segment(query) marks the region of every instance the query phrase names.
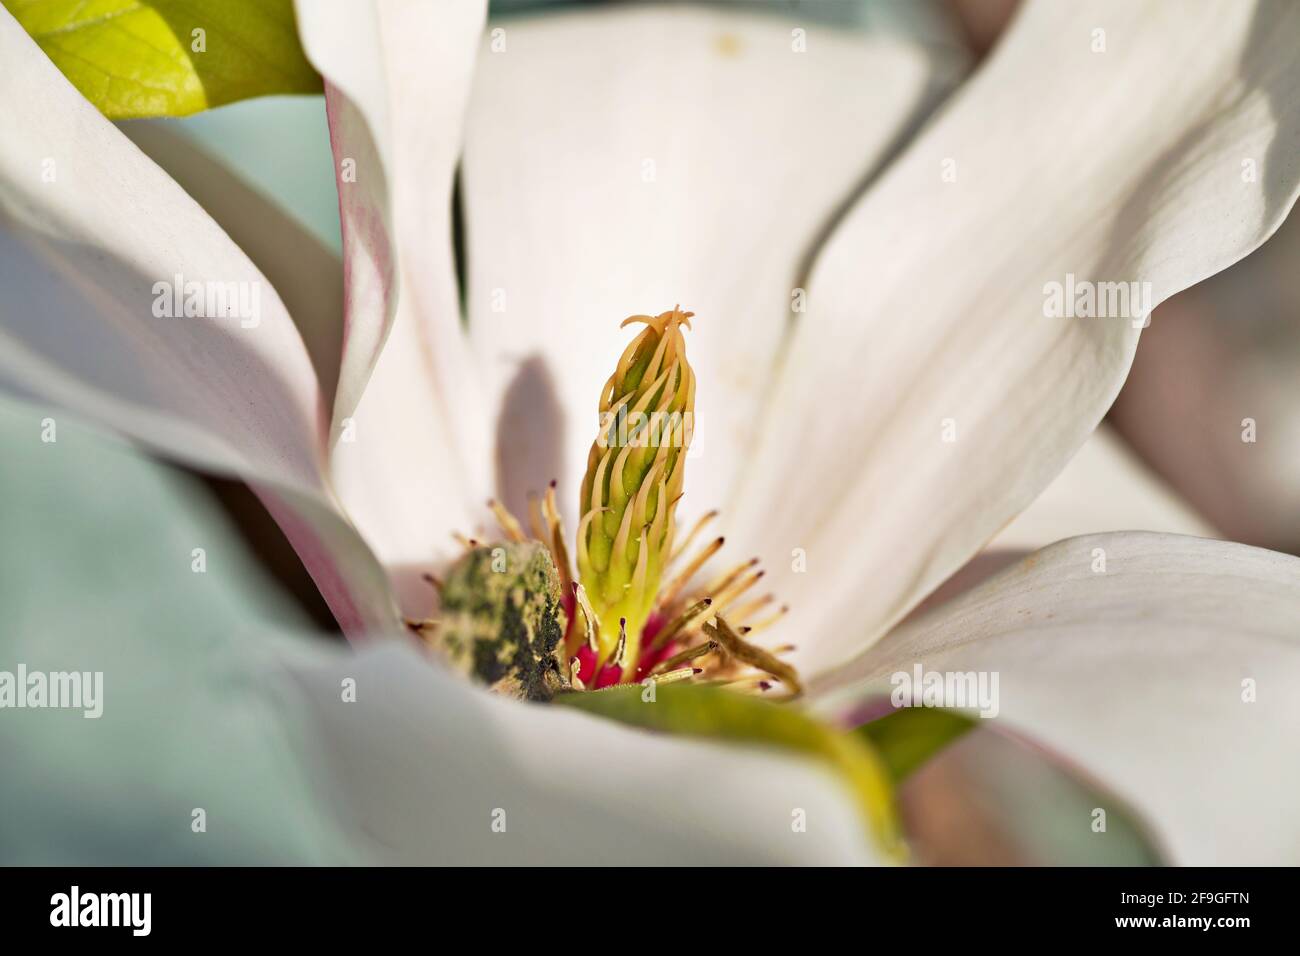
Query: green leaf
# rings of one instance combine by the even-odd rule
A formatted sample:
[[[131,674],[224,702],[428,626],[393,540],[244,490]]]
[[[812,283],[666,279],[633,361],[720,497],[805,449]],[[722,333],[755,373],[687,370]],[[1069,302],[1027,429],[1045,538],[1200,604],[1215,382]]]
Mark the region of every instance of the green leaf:
[[[299,41],[291,0],[30,0],[0,0],[81,93],[111,119],[185,115],[250,97],[281,93],[316,93],[322,89],[321,79],[306,59]]]
[[[859,727],[856,733],[874,747],[895,783],[899,783],[939,751],[974,727],[977,720],[955,711],[925,707],[913,708],[900,708],[889,714]]]
[[[883,853],[901,861],[904,851],[891,778],[884,764],[865,736],[836,729],[787,704],[780,704],[716,687],[685,684],[656,685],[653,701],[641,685],[621,686],[600,691],[568,693],[557,696],[553,703],[569,706],[627,724],[680,735],[763,744],[809,755],[828,762],[843,778],[854,794]]]

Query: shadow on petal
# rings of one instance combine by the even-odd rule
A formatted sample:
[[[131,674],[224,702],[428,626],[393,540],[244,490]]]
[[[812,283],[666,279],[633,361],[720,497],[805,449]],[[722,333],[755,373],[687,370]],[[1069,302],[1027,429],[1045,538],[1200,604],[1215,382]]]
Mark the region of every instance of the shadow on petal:
[[[496,426],[496,492],[498,499],[520,518],[527,514],[527,497],[530,492],[541,493],[561,472],[565,433],[564,416],[551,372],[542,356],[534,353],[522,361],[505,391]],[[560,488],[558,492],[562,502],[577,494],[577,489]]]

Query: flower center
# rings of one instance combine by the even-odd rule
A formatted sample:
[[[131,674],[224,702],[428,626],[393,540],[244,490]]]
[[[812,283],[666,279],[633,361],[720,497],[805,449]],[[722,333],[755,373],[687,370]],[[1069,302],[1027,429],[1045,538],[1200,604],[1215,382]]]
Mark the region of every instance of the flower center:
[[[414,626],[481,679],[524,696],[545,696],[558,685],[577,690],[598,689],[624,682],[705,680],[760,693],[778,685],[791,697],[802,691],[796,671],[779,657],[794,646],[768,650],[751,643],[752,636],[774,625],[786,612],[770,593],[753,595],[764,574],[756,557],[705,578],[705,570],[724,547],[723,537],[704,539],[717,510],[706,513],[678,543],[675,519],[693,427],[696,376],[687,360],[684,334],[692,314],[676,308],[656,316],[636,315],[623,322],[645,325],[624,351],[600,395],[600,428],[591,448],[582,488],[575,550],[577,575],[572,572],[553,481],[543,496],[530,496],[527,526],[497,502],[488,502],[507,541],[513,548],[539,541],[549,553],[555,572],[552,578],[539,577],[532,552],[513,556],[516,566],[531,569],[527,581],[516,573],[496,583],[463,573],[466,563],[482,569],[487,559],[477,542],[464,540],[469,552],[453,571],[458,587],[432,580],[442,593],[444,618]],[[565,618],[562,643],[547,622],[560,607]],[[505,572],[511,562],[499,547],[499,571]]]

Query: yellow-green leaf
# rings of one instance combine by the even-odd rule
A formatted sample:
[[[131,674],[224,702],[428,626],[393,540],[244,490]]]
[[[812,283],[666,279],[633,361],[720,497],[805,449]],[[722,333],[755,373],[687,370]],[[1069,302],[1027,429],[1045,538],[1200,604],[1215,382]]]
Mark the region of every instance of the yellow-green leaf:
[[[0,0],[81,93],[111,119],[184,115],[238,100],[267,94],[320,92],[322,80],[306,59],[299,41],[291,0]]]
[[[905,854],[890,773],[865,737],[827,725],[792,706],[705,685],[673,684],[655,686],[652,700],[648,689],[638,685],[620,686],[601,691],[567,693],[555,697],[555,703],[580,709],[628,724],[675,734],[766,745],[802,753],[825,761],[840,774],[856,798],[881,851],[892,859],[901,860]]]

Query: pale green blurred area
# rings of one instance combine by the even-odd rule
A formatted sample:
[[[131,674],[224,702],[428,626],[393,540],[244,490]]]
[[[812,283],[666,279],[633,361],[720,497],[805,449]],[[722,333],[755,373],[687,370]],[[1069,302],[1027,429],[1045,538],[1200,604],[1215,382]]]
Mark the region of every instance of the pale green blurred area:
[[[247,100],[184,118],[153,121],[190,137],[270,199],[278,203],[337,253],[341,248],[336,186],[323,95],[307,96],[278,96]]]
[[[0,671],[103,671],[103,716],[87,719],[79,709],[0,709],[0,864],[346,863],[343,839],[317,810],[319,798],[306,787],[298,715],[285,712],[268,681],[250,675],[274,673],[271,652],[294,653],[289,641],[272,636],[276,625],[309,629],[309,623],[261,569],[202,481],[177,469],[159,464],[57,412],[0,399],[0,497],[5,503],[0,549]],[[192,810],[205,809],[207,833],[192,832]],[[205,549],[206,573],[192,571],[194,548]],[[42,442],[45,419],[54,419],[56,442]]]

